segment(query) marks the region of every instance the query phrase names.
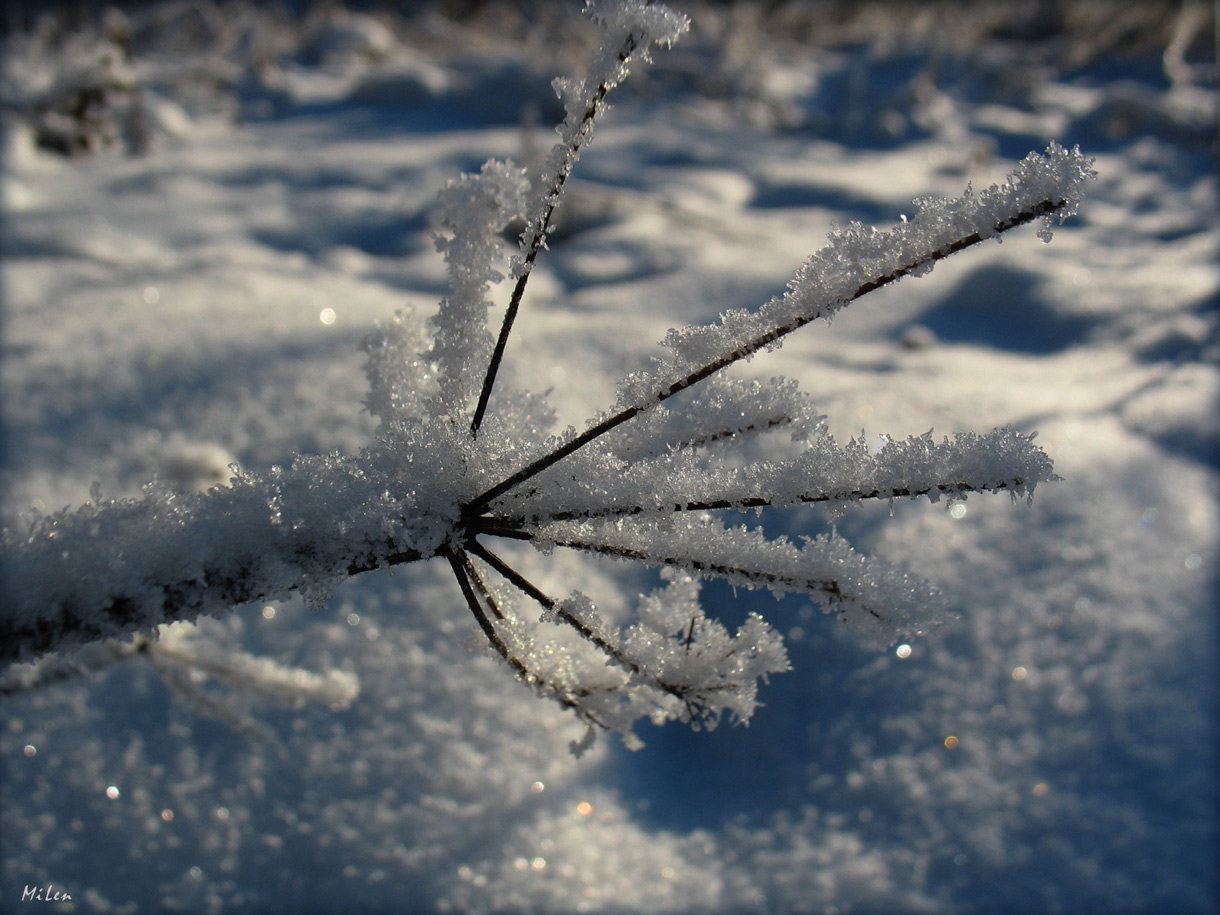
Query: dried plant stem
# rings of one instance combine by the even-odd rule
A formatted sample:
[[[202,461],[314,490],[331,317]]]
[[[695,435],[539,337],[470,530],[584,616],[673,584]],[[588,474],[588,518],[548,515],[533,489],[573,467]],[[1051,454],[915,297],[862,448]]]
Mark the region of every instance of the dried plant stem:
[[[575,129],[546,197],[547,202],[536,225],[526,226],[526,234],[532,231],[521,266],[485,375],[471,425],[471,436],[477,435],[482,423],[506,348],[508,338],[515,322],[536,259],[553,227],[553,218],[562,198],[562,193],[580,149],[588,140],[594,120],[604,108],[606,97],[613,84],[602,82],[598,86],[591,101]],[[638,40],[635,35],[629,35],[618,55],[620,62],[625,62],[637,48]]]
[[[804,494],[791,500],[783,501],[764,496],[733,499],[696,500],[685,502],[650,505],[621,505],[582,510],[547,512],[534,516],[519,516],[508,518],[490,517],[489,521],[512,528],[520,528],[527,523],[542,524],[564,521],[595,520],[651,513],[674,513],[690,511],[741,510],[778,506],[788,504],[818,504],[902,498],[914,498],[935,493],[942,496],[955,496],[981,491],[996,492],[1008,489],[1018,489],[1027,482],[1019,477],[991,484],[984,490],[977,486],[963,482],[933,485],[920,488],[900,488],[865,491],[859,490],[831,493]]]
[[[476,542],[472,542],[468,547],[470,551],[486,562],[514,586],[538,603],[568,625],[618,663],[636,673],[641,672],[638,664],[592,628],[572,614],[556,601],[541,591],[518,572],[489,550]]]
[[[563,707],[575,711],[581,719],[604,730],[608,730],[607,725],[595,717],[563,688],[541,677],[529,668],[527,664],[514,654],[499,634],[483,608],[485,604],[492,615],[499,620],[505,619],[489,589],[471,561],[466,551],[450,551],[446,555],[468,606],[489,642],[501,657],[523,681],[532,685],[542,693],[547,694]]]
[[[545,609],[555,614],[556,618],[570,626],[583,638],[594,645],[615,663],[655,688],[675,697],[683,702],[692,721],[703,721],[708,713],[706,706],[692,695],[690,688],[665,681],[643,666],[620,647],[566,609],[535,586],[495,554],[482,545],[472,541],[468,546],[469,552],[477,556],[493,568],[515,587],[534,600]]]
[[[524,664],[514,656],[500,636],[484,609],[473,583],[475,575],[465,551],[446,552],[446,558],[449,563],[469,608],[488,641],[502,658],[522,677],[529,677],[530,672]],[[495,605],[489,602],[494,614],[502,620],[503,616]],[[481,588],[488,599],[490,594]]]
[[[885,620],[883,616],[863,602],[859,595],[844,591],[840,583],[834,580],[786,576],[733,565],[677,556],[660,556],[623,546],[604,544],[572,538],[554,540],[540,537],[527,531],[509,529],[488,525],[482,531],[488,535],[522,540],[541,541],[555,545],[644,563],[650,565],[666,565],[764,586],[780,586],[786,590],[806,592],[819,591],[835,602],[840,603],[846,601],[860,606],[876,619]]]
[[[630,406],[604,419],[572,439],[522,468],[469,503],[468,510],[474,514],[482,514],[493,501],[523,482],[535,476],[625,422],[721,370],[754,354],[819,317],[821,309],[808,309],[805,313],[786,323],[768,330],[729,353],[704,365],[680,379],[657,391],[647,404]],[[984,235],[974,231],[884,275],[863,283],[842,301],[850,302],[962,250],[984,241]],[[1068,201],[1048,199],[996,224],[991,237],[1055,212],[1068,205]]]

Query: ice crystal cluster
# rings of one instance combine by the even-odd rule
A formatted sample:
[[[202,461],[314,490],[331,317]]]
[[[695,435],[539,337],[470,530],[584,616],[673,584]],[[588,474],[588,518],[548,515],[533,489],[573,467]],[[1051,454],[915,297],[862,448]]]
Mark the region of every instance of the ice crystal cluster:
[[[572,169],[606,106],[607,94],[656,47],[671,44],[686,29],[685,17],[639,0],[589,6],[604,38],[585,78],[555,82],[567,113],[534,195],[527,174],[510,162],[494,161],[450,183],[440,194],[450,292],[427,325],[403,312],[367,337],[368,408],[380,421],[376,442],[358,456],[301,457],[288,468],[236,473],[228,485],[192,496],[151,489],[139,500],[103,500],[34,521],[29,531],[6,533],[3,548],[7,601],[0,616],[4,664],[151,630],[162,624],[300,592],[318,603],[332,586],[350,576],[406,562],[435,559],[448,563],[466,604],[489,643],[519,678],[574,712],[589,728],[615,730],[632,744],[635,721],[676,719],[711,728],[725,715],[746,721],[754,709],[759,681],[788,667],[782,639],[754,614],[734,633],[704,614],[699,602],[700,578],[717,577],[736,586],[810,595],[876,645],[914,634],[935,620],[942,604],[929,584],[858,553],[836,534],[792,541],[722,520],[722,511],[817,503],[833,515],[865,500],[964,498],[969,492],[1005,490],[1023,496],[1054,477],[1050,461],[1029,436],[1010,430],[886,441],[880,448],[834,442],[817,410],[793,382],[729,379],[720,370],[781,343],[785,335],[898,278],[924,273],[943,257],[1025,223],[1071,215],[1092,172],[1086,158],[1057,146],[1025,159],[1003,185],[954,199],[916,201],[917,213],[887,233],[853,223],[798,269],[786,292],[754,311],[729,311],[715,324],[671,331],[654,367],[622,379],[616,404],[580,429],[556,430],[545,399],[495,383],[532,270],[554,227]],[[641,599],[636,620],[623,629],[606,622],[586,595],[547,595],[495,552],[494,543],[505,539],[529,542],[544,552],[566,547],[661,567],[664,586]],[[743,440],[770,433],[791,435],[801,452],[788,460],[733,462]],[[513,288],[496,335],[490,327],[491,285],[508,280]],[[513,220],[524,221],[519,251],[505,263],[500,237]]]

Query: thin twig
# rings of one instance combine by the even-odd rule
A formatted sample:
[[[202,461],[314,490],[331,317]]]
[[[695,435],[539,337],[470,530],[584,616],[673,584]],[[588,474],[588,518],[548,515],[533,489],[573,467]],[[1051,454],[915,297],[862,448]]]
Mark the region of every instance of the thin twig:
[[[598,87],[591,102],[573,133],[568,150],[551,186],[547,189],[548,201],[527,250],[488,365],[471,425],[471,435],[476,436],[481,426],[510,335],[535,261],[552,228],[552,220],[561,200],[563,189],[569,177],[578,152],[589,134],[584,125],[590,125],[603,106],[604,100],[611,86],[603,82]],[[625,62],[638,45],[638,39],[633,33],[627,39],[618,55],[620,62]],[[532,227],[528,225],[525,231],[529,232]]]
[[[663,438],[658,440],[657,445],[676,451],[705,448],[743,436],[766,433],[780,427],[792,424],[795,420],[790,414],[782,414],[734,429],[721,429],[715,432],[695,435],[674,441],[667,441]],[[650,456],[654,457],[667,452],[658,450]]]
[[[468,511],[479,515],[497,498],[521,483],[535,476],[625,422],[717,372],[763,349],[782,337],[815,320],[820,315],[816,312],[799,316],[789,323],[770,329],[732,352],[712,361],[655,393],[647,404],[628,407],[608,417],[554,450],[530,463],[468,503]],[[850,302],[891,283],[928,265],[984,240],[984,235],[974,232],[885,275],[862,284],[843,301]],[[998,234],[1052,213],[1066,205],[1066,200],[1045,200],[1033,207],[995,225],[993,231]]]
[[[485,613],[475,592],[476,588],[486,602],[492,614],[499,619],[505,619],[489,589],[465,551],[446,553],[452,569],[469,607],[489,641],[504,660],[509,664],[522,680],[532,685],[542,693],[548,693],[558,704],[575,712],[579,718],[604,730],[609,730],[608,726],[587,710],[563,688],[531,671],[524,662],[512,654]]]
[[[527,579],[492,552],[473,540],[468,546],[469,550],[487,563],[514,586],[573,628],[583,637],[595,645],[616,662],[635,673],[641,673],[638,663],[624,654],[621,649],[563,607],[560,603],[548,596]]]
[[[463,553],[462,558],[466,571],[472,582],[477,589],[483,602],[497,620],[505,620],[506,617],[482,575],[478,571],[474,564],[470,560],[468,554]]]
[[[644,667],[615,644],[564,608],[560,603],[549,597],[491,551],[476,542],[472,541],[468,546],[469,551],[485,561],[512,584],[577,631],[580,635],[598,648],[614,662],[657,689],[683,701],[690,712],[692,701],[692,689],[663,680],[660,676]],[[705,721],[710,712],[700,701],[694,705],[702,714],[698,717],[691,715],[693,720]]]
[[[870,607],[860,602],[858,595],[845,592],[836,580],[785,576],[687,557],[657,556],[641,550],[574,539],[554,540],[547,538],[546,543],[650,564],[686,568],[731,579],[741,578],[757,584],[787,586],[794,591],[821,591],[833,600],[841,603],[846,602],[860,606],[876,619],[885,620],[882,616]],[[488,535],[517,539],[538,540],[537,536],[524,531],[497,527],[489,523],[481,531]]]
[[[530,672],[523,662],[512,654],[483,609],[476,594],[469,575],[469,560],[464,551],[445,553],[469,608],[488,641],[508,664],[524,679],[530,679]]]
[[[658,513],[674,513],[690,511],[743,510],[791,504],[818,504],[896,498],[915,498],[935,492],[940,495],[952,496],[983,491],[991,492],[1022,487],[1026,481],[1020,477],[989,485],[986,489],[963,482],[948,484],[942,483],[916,489],[901,488],[865,491],[857,490],[839,493],[804,494],[791,499],[780,501],[772,497],[750,497],[739,499],[694,500],[686,502],[643,505],[604,506],[599,508],[539,513],[535,515],[504,518],[493,516],[487,519],[492,523],[518,529],[528,524],[542,524],[565,521],[592,520],[617,517],[626,517],[653,512]]]

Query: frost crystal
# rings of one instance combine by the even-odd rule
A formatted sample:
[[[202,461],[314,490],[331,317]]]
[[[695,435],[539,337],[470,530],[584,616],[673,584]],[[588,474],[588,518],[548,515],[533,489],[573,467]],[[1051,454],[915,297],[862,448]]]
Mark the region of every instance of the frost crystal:
[[[718,324],[671,331],[664,342],[671,355],[654,370],[629,376],[620,387],[619,408],[642,408],[679,390],[726,365],[782,342],[783,336],[819,318],[828,318],[855,299],[903,277],[926,274],[937,261],[984,239],[995,238],[1017,225],[1041,218],[1044,224],[1042,236],[1048,241],[1051,217],[1065,218],[1074,213],[1082,196],[1084,182],[1094,176],[1090,161],[1076,149],[1069,151],[1052,142],[1044,156],[1030,153],[1004,183],[976,195],[969,190],[960,198],[916,200],[917,214],[886,233],[855,223],[830,235],[830,243],[807,260],[788,283],[788,292],[764,304],[757,312],[735,310],[725,313]]]
[[[640,0],[589,4],[604,38],[585,78],[557,83],[568,112],[542,174],[542,193],[531,203],[525,174],[510,163],[493,161],[448,185],[440,196],[450,286],[427,335],[408,311],[374,331],[364,341],[370,390],[365,407],[380,420],[376,441],[359,456],[305,457],[258,475],[237,472],[228,485],[190,496],[151,489],[142,500],[102,500],[35,521],[27,532],[4,532],[2,568],[7,601],[0,615],[2,662],[31,661],[50,652],[150,631],[157,626],[295,592],[317,595],[356,573],[437,557],[448,563],[468,608],[492,649],[522,681],[571,710],[591,730],[614,730],[636,747],[635,722],[679,719],[709,729],[725,715],[746,722],[755,708],[758,682],[789,666],[781,638],[756,614],[732,634],[699,606],[699,578],[718,577],[735,586],[809,595],[876,646],[912,637],[944,614],[944,602],[930,584],[857,553],[837,534],[792,541],[719,520],[715,512],[797,504],[821,505],[832,517],[868,500],[964,498],[969,492],[1000,491],[1030,497],[1039,483],[1056,479],[1050,461],[1027,434],[1009,430],[887,441],[878,449],[835,442],[809,399],[790,381],[740,382],[716,374],[891,281],[927,272],[939,260],[1024,223],[1071,215],[1092,172],[1089,159],[1056,145],[1021,162],[1005,184],[953,199],[917,201],[917,214],[886,233],[855,224],[837,233],[795,273],[786,292],[753,311],[729,311],[715,324],[670,331],[663,361],[622,381],[616,405],[578,430],[552,434],[553,414],[542,397],[496,388],[497,375],[532,269],[554,225],[572,168],[606,106],[606,96],[655,46],[671,44],[688,25],[684,17]],[[530,542],[540,550],[575,549],[661,567],[665,586],[640,600],[635,621],[619,627],[580,593],[560,598],[545,593],[487,545],[498,538]],[[222,659],[182,642],[153,652],[167,670],[178,664],[272,692],[292,682],[332,702],[348,701],[355,686],[340,675],[314,682],[246,658]],[[526,225],[508,271],[515,283],[498,335],[488,330],[489,285],[503,279],[499,232],[521,215]],[[744,442],[780,429],[800,446],[788,459],[738,461]]]
[[[486,310],[492,305],[487,296],[489,285],[504,280],[504,275],[495,268],[500,252],[497,236],[511,220],[524,212],[529,184],[524,172],[507,162],[488,161],[478,175],[465,175],[446,186],[442,193],[441,219],[452,234],[438,239],[437,248],[444,253],[448,265],[451,294],[444,299],[432,323],[435,330],[432,356],[439,370],[442,411],[452,414],[464,413],[478,388],[479,375],[491,355],[493,339],[487,328]]]

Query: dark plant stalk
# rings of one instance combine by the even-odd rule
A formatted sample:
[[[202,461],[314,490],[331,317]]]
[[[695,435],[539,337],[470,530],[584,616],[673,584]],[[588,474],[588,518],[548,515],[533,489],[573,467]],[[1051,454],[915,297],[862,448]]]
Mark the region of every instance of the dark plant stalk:
[[[472,541],[468,547],[469,551],[487,563],[515,587],[537,602],[545,609],[554,613],[558,619],[570,626],[583,638],[598,648],[614,662],[659,690],[682,700],[693,722],[707,719],[708,711],[704,705],[692,696],[692,691],[680,685],[669,683],[647,669],[616,645],[575,616],[563,608],[561,604],[548,596],[500,558],[482,545]]]
[[[794,422],[794,418],[786,414],[764,418],[764,419],[737,429],[722,429],[712,433],[707,433],[667,442],[662,439],[659,444],[674,451],[706,448],[744,436],[766,433],[778,427],[788,425]],[[657,454],[665,453],[659,450]]]
[[[464,550],[446,554],[469,608],[488,640],[496,651],[523,681],[532,685],[541,693],[548,694],[562,707],[575,711],[580,718],[588,723],[607,731],[606,725],[586,709],[564,689],[537,675],[520,659],[512,653],[496,631],[483,608],[480,598],[485,602],[492,615],[501,620],[505,618],[485,582]]]
[[[566,521],[594,520],[607,518],[626,517],[653,512],[660,513],[675,513],[689,511],[698,511],[751,509],[791,504],[821,504],[833,502],[898,498],[915,498],[933,493],[950,496],[982,491],[990,492],[1018,488],[1026,483],[1023,479],[1015,478],[993,484],[985,490],[968,483],[938,484],[918,489],[899,488],[864,492],[859,490],[829,494],[823,493],[802,495],[790,501],[779,502],[769,497],[749,497],[741,499],[722,499],[662,504],[649,506],[641,505],[606,506],[602,508],[541,513],[537,516],[504,518],[493,516],[487,520],[494,524],[519,529],[527,523],[538,524]]]
[[[770,329],[737,349],[703,366],[657,392],[646,405],[633,405],[613,414],[557,448],[527,465],[472,500],[466,507],[471,514],[482,514],[494,500],[523,482],[535,476],[625,422],[715,373],[763,349],[781,338],[815,320],[820,315],[816,312],[803,315],[786,324]],[[887,274],[862,284],[843,301],[850,302],[964,249],[982,242],[985,238],[978,231],[950,243]],[[1049,199],[994,225],[994,233],[999,234],[1055,212],[1067,205],[1067,201]]]
[[[524,593],[547,610],[555,613],[557,617],[577,631],[581,636],[595,645],[616,662],[635,673],[641,672],[639,665],[601,635],[562,607],[559,603],[539,589],[518,572],[489,550],[476,542],[472,542],[468,549],[493,568],[516,588]]]
[[[471,425],[471,435],[476,436],[482,424],[508,340],[536,259],[553,227],[553,217],[558,207],[577,154],[587,138],[591,124],[604,107],[604,100],[612,86],[603,82],[598,87],[590,104],[584,113],[577,129],[573,133],[568,150],[551,186],[547,190],[548,202],[528,247],[488,365]],[[638,46],[638,36],[629,35],[618,55],[620,62],[625,62]],[[527,226],[526,231],[530,231],[533,226]]]
[[[445,554],[469,608],[488,641],[503,659],[516,673],[524,678],[529,678],[530,673],[527,667],[516,657],[509,650],[485,612],[472,583],[472,572],[468,557],[464,551]],[[502,615],[493,604],[495,614],[502,619]]]
[[[466,552],[462,556],[464,566],[469,577],[477,589],[482,600],[494,617],[498,620],[506,620],[505,615],[484,579],[480,574]]]
[[[840,603],[846,601],[860,606],[878,620],[886,619],[862,601],[858,595],[843,591],[839,581],[788,577],[730,565],[674,556],[659,557],[626,547],[594,543],[577,539],[555,540],[546,539],[546,543],[654,565],[666,565],[733,579],[744,579],[763,586],[778,585],[785,586],[794,591],[820,591],[832,600]],[[539,540],[536,536],[526,531],[498,527],[489,524],[481,530],[488,535],[529,541]]]

